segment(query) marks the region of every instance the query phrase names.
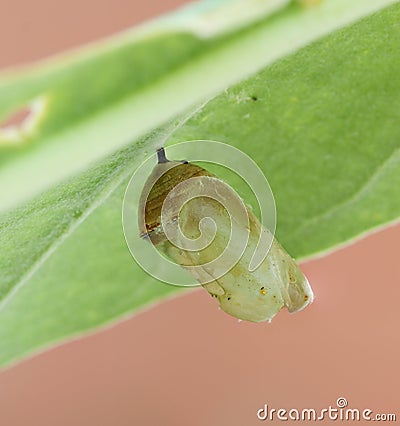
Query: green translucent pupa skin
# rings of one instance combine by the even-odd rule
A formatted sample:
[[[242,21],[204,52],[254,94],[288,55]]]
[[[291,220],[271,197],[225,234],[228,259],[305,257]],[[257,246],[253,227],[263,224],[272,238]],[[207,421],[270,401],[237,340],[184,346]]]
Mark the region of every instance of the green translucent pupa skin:
[[[244,235],[248,235],[248,241],[240,260],[232,266],[229,262],[229,256],[225,258],[227,272],[220,277],[209,263],[218,257],[226,248],[231,235],[231,218],[235,219],[235,211],[227,212],[220,202],[206,197],[197,197],[190,200],[180,209],[179,203],[163,213],[164,229],[161,225],[161,213],[162,205],[169,192],[178,184],[190,178],[193,192],[196,188],[192,185],[204,185],[204,181],[194,181],[193,177],[206,176],[210,185],[217,185],[221,180],[201,167],[185,162],[174,162],[166,160],[164,150],[159,150],[159,161],[145,186],[152,189],[142,192],[148,194],[147,201],[143,199],[139,213],[139,225],[141,230],[158,249],[176,263],[187,269],[201,283],[208,282],[202,286],[217,300],[222,310],[238,319],[255,322],[270,321],[284,307],[293,313],[301,310],[313,301],[313,293],[307,280],[295,262],[274,238],[270,249],[260,266],[253,271],[249,271],[249,265],[257,246],[262,226],[253,213],[247,208],[248,221],[236,221],[235,226]],[[208,222],[202,223],[201,234],[213,242],[200,251],[190,251],[179,248],[168,240],[163,231],[169,227],[177,227],[177,219],[182,232],[186,238],[195,239],[200,235],[199,226],[200,220],[209,216],[215,221],[215,227]],[[239,238],[230,248],[233,252],[239,250],[244,240]],[[228,204],[232,194],[220,191]],[[191,266],[206,265],[193,270]],[[218,264],[218,269],[224,268],[224,264]]]

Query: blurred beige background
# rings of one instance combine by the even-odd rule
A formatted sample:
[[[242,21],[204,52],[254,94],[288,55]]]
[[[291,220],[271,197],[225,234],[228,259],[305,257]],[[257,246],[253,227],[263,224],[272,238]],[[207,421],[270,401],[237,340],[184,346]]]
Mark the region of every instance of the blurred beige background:
[[[113,327],[86,338],[63,345],[0,373],[0,426],[143,425],[244,426],[260,424],[256,417],[256,411],[266,403],[275,408],[321,408],[333,405],[338,397],[345,397],[352,408],[368,408],[379,413],[396,413],[400,419],[398,390],[400,350],[399,319],[400,275],[398,269],[400,246],[400,225],[375,234],[327,257],[304,264],[303,268],[315,290],[316,300],[313,305],[295,316],[282,312],[269,324],[240,323],[219,311],[206,292],[197,291],[160,305]],[[185,2],[176,0],[149,0],[145,2],[117,0],[77,0],[61,1],[39,0],[0,0],[0,68],[25,63],[97,39],[171,9]]]

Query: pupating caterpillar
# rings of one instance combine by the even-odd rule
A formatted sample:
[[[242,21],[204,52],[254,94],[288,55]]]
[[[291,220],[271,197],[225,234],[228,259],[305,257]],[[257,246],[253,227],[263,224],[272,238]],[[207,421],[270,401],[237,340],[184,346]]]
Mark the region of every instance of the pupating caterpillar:
[[[157,150],[158,162],[146,182],[140,199],[138,217],[141,237],[147,239],[165,256],[189,271],[192,275],[211,295],[217,299],[222,310],[237,318],[254,322],[269,321],[284,307],[293,313],[301,310],[313,301],[313,294],[308,281],[295,262],[276,240],[268,230],[264,228],[251,210],[244,205],[243,201],[224,181],[200,166],[186,161],[167,161],[164,148]],[[270,249],[260,264],[254,269],[250,268],[252,257],[262,232],[271,237]]]

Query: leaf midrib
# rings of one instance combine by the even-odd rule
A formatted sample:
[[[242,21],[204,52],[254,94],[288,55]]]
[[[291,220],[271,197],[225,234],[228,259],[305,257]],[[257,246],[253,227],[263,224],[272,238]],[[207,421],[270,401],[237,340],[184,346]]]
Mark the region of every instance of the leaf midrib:
[[[395,148],[389,156],[386,157],[382,162],[362,185],[358,188],[342,202],[333,206],[325,211],[305,221],[294,231],[293,236],[300,234],[304,231],[304,229],[330,216],[342,208],[347,207],[356,202],[361,198],[368,192],[370,187],[374,185],[384,173],[388,166],[396,157],[400,152],[400,148]],[[312,254],[311,254],[306,257],[310,257]]]
[[[122,183],[128,179],[132,173],[132,168],[122,168],[115,177],[115,181],[104,188],[102,190],[89,206],[77,219],[71,220],[69,225],[38,258],[24,273],[19,280],[15,282],[0,300],[0,312],[4,309],[18,291],[21,288],[32,278],[59,247],[78,229],[81,224],[116,191]],[[163,145],[166,140],[176,131],[180,128],[201,109],[206,105],[202,103],[187,114],[169,129],[160,130],[157,137],[151,138],[154,139],[152,145]],[[150,144],[145,147],[148,149]]]

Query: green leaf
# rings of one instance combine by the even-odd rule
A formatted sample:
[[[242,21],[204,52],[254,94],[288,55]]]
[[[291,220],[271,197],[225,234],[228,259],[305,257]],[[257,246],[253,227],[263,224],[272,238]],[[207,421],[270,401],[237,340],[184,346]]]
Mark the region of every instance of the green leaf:
[[[293,256],[305,257],[330,249],[372,229],[398,219],[400,210],[400,199],[398,195],[399,163],[400,60],[398,53],[400,6],[396,4],[318,41],[262,70],[250,78],[245,77],[310,41],[390,2],[366,1],[346,2],[323,2],[319,7],[306,9],[296,4],[275,3],[282,9],[257,23],[249,24],[249,16],[229,22],[223,33],[216,32],[225,15],[217,14],[205,38],[184,32],[157,33],[163,21],[138,34],[128,34],[101,47],[86,51],[64,62],[60,60],[14,77],[6,76],[0,82],[0,110],[4,115],[33,99],[49,99],[45,111],[32,130],[19,135],[15,146],[0,135],[0,197],[4,212],[0,219],[0,364],[7,364],[35,350],[129,314],[180,290],[174,287],[155,282],[135,264],[126,247],[121,226],[121,203],[128,180],[139,163],[162,142],[171,143],[191,139],[212,139],[234,144],[255,159],[268,177],[277,201],[278,221],[277,237]],[[191,106],[222,90],[220,95],[196,109]],[[240,80],[226,92],[221,89]],[[167,25],[177,26],[177,17]],[[197,11],[193,22],[199,22]]]
[[[134,141],[193,106],[208,99],[229,86],[318,37],[394,1],[390,0],[326,0],[318,7],[305,8],[287,0],[275,0],[270,3],[275,7],[266,7],[266,0],[251,0],[255,22],[249,24],[249,17],[244,11],[250,8],[248,0],[227,0],[220,2],[209,0],[203,7],[201,2],[186,21],[185,14],[161,21],[111,40],[107,43],[40,66],[22,73],[6,75],[0,80],[0,118],[12,113],[15,108],[27,106],[36,101],[39,111],[32,129],[24,130],[14,141],[0,136],[0,187],[0,211],[10,209],[72,176],[86,170],[88,166]]]

